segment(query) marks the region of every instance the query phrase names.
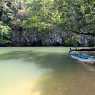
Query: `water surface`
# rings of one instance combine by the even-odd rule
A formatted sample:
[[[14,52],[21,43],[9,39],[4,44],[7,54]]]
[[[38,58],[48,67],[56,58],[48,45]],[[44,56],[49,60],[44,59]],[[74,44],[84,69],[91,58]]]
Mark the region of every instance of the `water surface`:
[[[80,63],[76,61],[71,59],[68,55],[68,52],[69,48],[1,48],[0,51],[0,95],[95,95],[95,71],[94,66],[84,65],[86,64],[80,64]]]

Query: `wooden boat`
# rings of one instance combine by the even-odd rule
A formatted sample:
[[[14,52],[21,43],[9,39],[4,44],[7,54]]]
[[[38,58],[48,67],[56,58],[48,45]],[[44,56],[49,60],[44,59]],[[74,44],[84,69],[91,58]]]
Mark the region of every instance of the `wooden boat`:
[[[77,51],[72,51],[70,52],[69,53],[69,54],[71,57],[72,58],[79,61],[80,62],[90,64],[94,64],[95,62],[95,56],[93,56],[83,53],[81,53]]]
[[[70,48],[71,51],[95,51],[95,47],[91,48],[87,47],[89,48],[85,47],[83,48],[79,47],[81,48]]]

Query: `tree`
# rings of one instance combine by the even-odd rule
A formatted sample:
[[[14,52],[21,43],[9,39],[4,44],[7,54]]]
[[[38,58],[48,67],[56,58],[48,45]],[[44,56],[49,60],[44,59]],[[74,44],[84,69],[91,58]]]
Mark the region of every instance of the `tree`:
[[[70,31],[78,33],[91,34],[91,32],[94,36],[95,33],[94,28],[95,28],[94,24],[95,26],[94,21],[95,23],[95,18],[94,13],[95,15],[95,9],[94,11],[95,7],[95,1],[93,0],[63,0],[65,1],[61,0],[54,0],[55,4],[55,5],[60,13],[61,14],[62,22],[63,22],[62,25],[66,31]]]
[[[43,33],[44,31],[44,35],[48,35],[50,31],[51,32],[55,32],[53,30],[57,28],[57,29],[61,30],[62,27],[62,32],[76,33],[79,35],[81,34],[90,35],[95,35],[95,1],[93,0],[4,0],[4,1],[2,0],[0,4],[0,20],[3,24],[1,25],[8,26],[12,31],[11,39],[13,42],[13,39],[17,40],[19,42],[25,42],[27,38],[27,42],[31,42],[32,35],[36,34],[39,39],[40,38],[44,37],[40,35],[42,35]],[[39,34],[40,36],[41,37],[38,37]]]

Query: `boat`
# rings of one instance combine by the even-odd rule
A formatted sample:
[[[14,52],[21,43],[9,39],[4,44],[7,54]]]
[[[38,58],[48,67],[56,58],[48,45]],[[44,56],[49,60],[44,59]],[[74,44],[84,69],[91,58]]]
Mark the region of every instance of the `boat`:
[[[77,51],[70,51],[69,53],[70,57],[78,61],[83,63],[94,64],[95,62],[95,56],[92,56],[85,53],[81,53]]]

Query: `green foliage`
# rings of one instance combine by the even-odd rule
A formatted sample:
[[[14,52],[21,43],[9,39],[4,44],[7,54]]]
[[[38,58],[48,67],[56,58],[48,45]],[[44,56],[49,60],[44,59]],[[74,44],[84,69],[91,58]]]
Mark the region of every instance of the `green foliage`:
[[[66,31],[70,31],[78,33],[82,32],[83,33],[91,33],[95,34],[95,22],[94,24],[95,20],[95,14],[94,16],[95,12],[95,1],[93,0],[55,0],[55,5],[59,11],[62,15],[61,16],[62,19],[61,19],[63,23],[62,24],[64,28]]]
[[[64,44],[66,46],[79,46],[79,41],[74,37],[70,38],[65,39]]]
[[[1,22],[0,23],[0,43],[4,43],[2,44],[7,43],[11,42],[10,41],[11,35],[11,28],[10,27],[6,25]]]
[[[80,34],[80,33],[89,34],[95,35],[95,0],[12,0],[12,1],[10,0],[6,1],[6,2],[2,0],[2,1],[0,4],[0,21],[4,24],[0,24],[1,34],[4,33],[2,34],[8,37],[6,38],[10,38],[7,36],[11,33],[8,31],[10,31],[15,27],[13,26],[18,26],[23,28],[27,30],[26,33],[31,27],[31,29],[35,27],[35,29],[36,27],[38,32],[45,31],[47,32],[48,31],[56,26],[58,26],[62,27],[64,32],[68,31]],[[69,45],[74,44],[72,45],[77,44],[77,41],[73,41],[75,40],[71,38],[68,38],[65,43]],[[70,40],[72,40],[72,43],[70,43]],[[9,33],[8,35],[6,34]]]
[[[27,19],[23,21],[23,26],[28,28],[31,27],[38,27],[39,30],[43,28],[43,29],[52,27],[53,25],[59,22],[60,22],[60,16],[57,9],[55,7],[54,9],[53,1],[49,0],[35,0],[37,1],[33,0],[33,2],[29,4],[29,6],[27,8],[29,15]]]

